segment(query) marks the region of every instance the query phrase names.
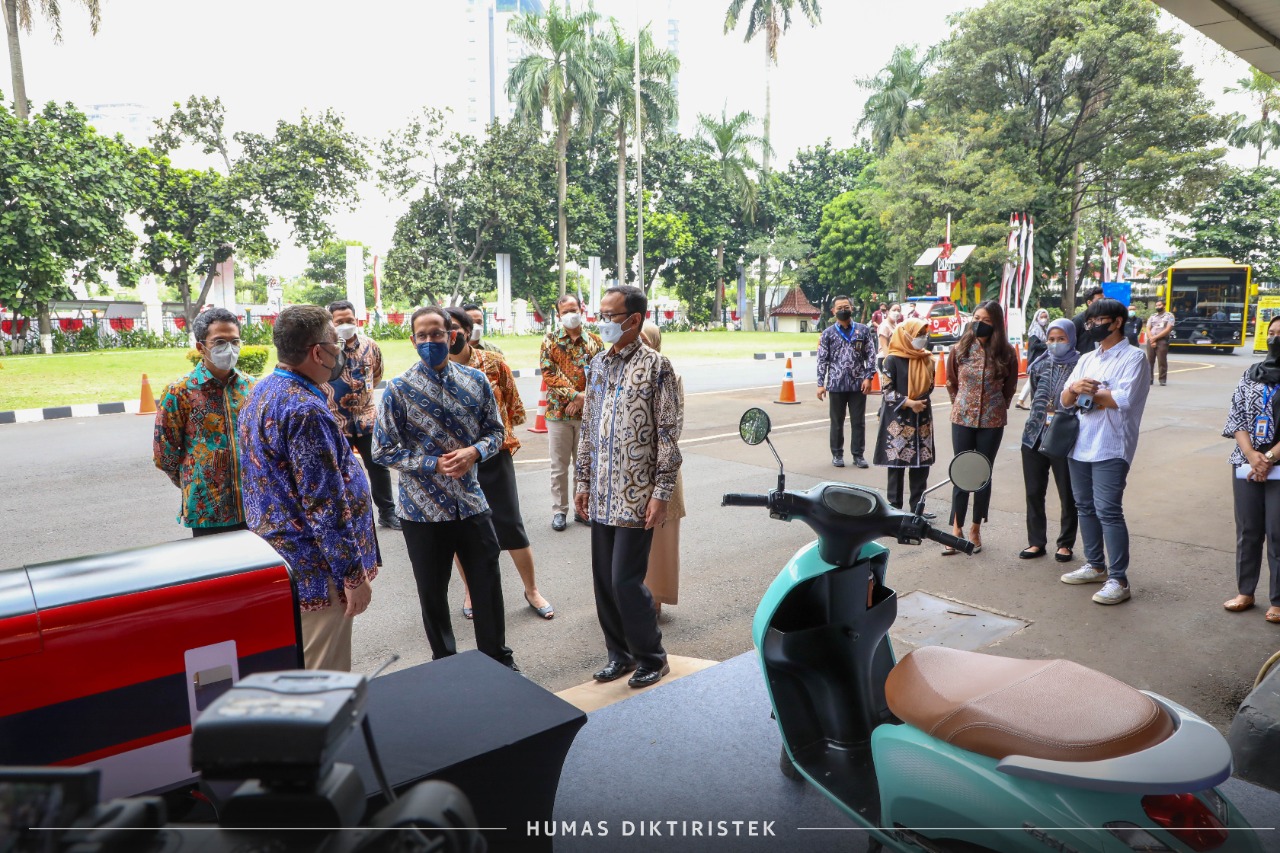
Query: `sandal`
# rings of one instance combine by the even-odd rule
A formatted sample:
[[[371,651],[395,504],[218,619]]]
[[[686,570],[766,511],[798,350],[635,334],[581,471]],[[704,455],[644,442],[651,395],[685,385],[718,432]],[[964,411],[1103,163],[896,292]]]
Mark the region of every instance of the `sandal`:
[[[463,617],[467,620],[474,620],[474,615],[472,607],[463,606],[461,610]]]
[[[1055,560],[1061,563],[1071,562],[1073,559],[1073,553],[1072,549],[1066,549],[1067,553],[1063,554],[1059,548],[1059,551],[1054,553]]]
[[[1267,622],[1275,624],[1280,624],[1280,608],[1274,607],[1270,607],[1265,616]]]
[[[944,546],[942,552],[942,556],[954,556],[961,553],[960,551],[950,546]],[[960,538],[963,540],[963,537],[957,537]]]
[[[1020,559],[1032,559],[1046,556],[1047,552],[1043,547],[1038,550],[1033,550],[1029,546],[1029,548],[1021,550],[1018,555]]]
[[[1250,609],[1254,606],[1254,596],[1239,595],[1223,604],[1224,609],[1231,612],[1243,612]]]
[[[981,552],[983,547],[980,536],[980,527],[976,531],[972,528],[971,528],[969,540],[974,543],[974,548],[971,554],[977,554]]]
[[[555,614],[553,606],[548,602],[546,606],[540,608],[533,604],[526,591],[523,595],[527,603],[535,612],[540,617],[544,619],[552,619]]]

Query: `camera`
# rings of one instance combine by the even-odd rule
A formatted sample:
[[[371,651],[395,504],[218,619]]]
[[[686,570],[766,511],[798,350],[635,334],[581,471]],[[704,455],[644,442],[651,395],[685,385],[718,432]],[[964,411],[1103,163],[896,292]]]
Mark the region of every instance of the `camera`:
[[[242,679],[206,708],[192,729],[192,764],[206,782],[239,782],[230,797],[214,804],[216,824],[170,823],[163,797],[145,796],[98,802],[99,771],[93,768],[0,768],[0,850],[39,853],[111,853],[115,851],[322,851],[336,853],[435,851],[442,853],[484,853],[486,846],[469,801],[458,788],[438,780],[419,783],[397,798],[382,770],[365,711],[367,680],[363,675],[320,671],[259,673]],[[365,820],[367,793],[355,767],[335,760],[338,750],[358,728],[363,731],[373,769],[388,805]]]

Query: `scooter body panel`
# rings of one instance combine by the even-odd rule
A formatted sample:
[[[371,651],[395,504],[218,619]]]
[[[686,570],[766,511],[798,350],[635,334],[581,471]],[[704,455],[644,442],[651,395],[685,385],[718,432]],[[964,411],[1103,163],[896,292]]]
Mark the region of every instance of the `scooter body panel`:
[[[1107,823],[1126,822],[1156,836],[1172,850],[1190,849],[1156,827],[1142,809],[1140,794],[1118,794],[1050,784],[1010,776],[997,769],[998,761],[948,744],[904,723],[879,726],[873,736],[873,754],[880,786],[883,825],[909,827],[928,838],[953,838],[1008,853],[1053,850],[1097,851],[1130,849],[1104,828]],[[1225,826],[1245,830],[1232,833],[1218,851],[1261,851],[1258,838],[1231,803],[1219,795],[1227,810]]]
[[[839,567],[820,558],[818,542],[813,541],[800,548],[792,557],[767,589],[758,606],[753,621],[753,640],[757,648],[761,648],[764,637],[779,606],[797,586]],[[889,550],[875,542],[864,546],[859,559],[868,560],[881,555],[888,556]]]

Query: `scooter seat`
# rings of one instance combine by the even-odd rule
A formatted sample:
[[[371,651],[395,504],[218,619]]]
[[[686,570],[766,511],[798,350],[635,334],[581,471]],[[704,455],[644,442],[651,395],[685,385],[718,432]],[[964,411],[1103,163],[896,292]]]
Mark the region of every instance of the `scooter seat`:
[[[1066,660],[1024,660],[931,646],[910,652],[889,672],[884,688],[889,709],[901,720],[955,746],[997,759],[1017,755],[1061,761],[1097,761],[1131,754],[1158,744],[1172,735],[1175,725],[1167,713],[1145,694],[1107,675]]]

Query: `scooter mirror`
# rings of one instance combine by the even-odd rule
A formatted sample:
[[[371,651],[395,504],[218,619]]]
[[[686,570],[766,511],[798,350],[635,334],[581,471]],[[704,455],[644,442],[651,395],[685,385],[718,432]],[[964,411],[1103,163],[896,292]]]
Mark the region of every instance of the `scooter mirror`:
[[[771,430],[771,422],[767,413],[759,407],[747,410],[742,416],[739,429],[742,440],[749,445],[757,445],[765,441]]]
[[[975,492],[982,489],[989,483],[992,472],[991,462],[982,454],[975,450],[961,452],[952,461],[949,468],[949,476],[952,483],[960,489],[966,492]]]

